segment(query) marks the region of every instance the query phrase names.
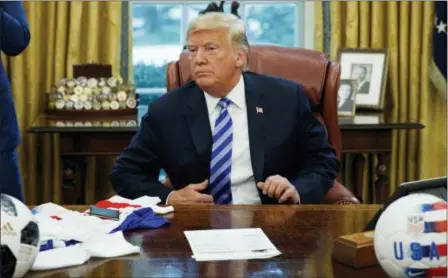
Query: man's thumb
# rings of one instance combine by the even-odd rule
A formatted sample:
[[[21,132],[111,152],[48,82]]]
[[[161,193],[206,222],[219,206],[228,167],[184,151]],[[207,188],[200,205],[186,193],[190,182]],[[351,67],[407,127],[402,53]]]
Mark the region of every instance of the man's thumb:
[[[208,181],[207,179],[205,180],[201,183],[195,184],[191,184],[190,187],[195,190],[198,191],[200,191],[206,189],[208,185]]]

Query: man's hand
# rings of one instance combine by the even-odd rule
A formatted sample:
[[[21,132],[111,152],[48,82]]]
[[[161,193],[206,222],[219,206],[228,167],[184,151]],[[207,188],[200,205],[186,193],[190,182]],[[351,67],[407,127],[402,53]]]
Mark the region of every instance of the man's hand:
[[[205,203],[214,203],[213,196],[206,194],[199,193],[200,191],[206,189],[208,185],[208,179],[203,182],[198,184],[191,184],[179,190],[173,191],[169,196],[167,202],[168,205],[184,204]]]
[[[265,196],[266,194],[271,198],[275,197],[278,201],[280,203],[296,204],[300,202],[300,198],[298,193],[295,187],[285,178],[276,174],[275,176],[271,176],[266,179],[265,182],[261,182],[257,183],[258,188],[262,191]]]

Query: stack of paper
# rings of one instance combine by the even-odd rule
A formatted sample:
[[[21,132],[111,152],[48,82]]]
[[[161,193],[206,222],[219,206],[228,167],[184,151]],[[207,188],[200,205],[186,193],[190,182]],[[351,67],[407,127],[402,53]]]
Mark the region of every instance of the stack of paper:
[[[193,252],[193,258],[197,261],[237,260],[258,259],[264,259],[273,257],[281,254],[260,228],[250,228],[246,229],[222,229],[206,230],[186,231],[184,232]]]

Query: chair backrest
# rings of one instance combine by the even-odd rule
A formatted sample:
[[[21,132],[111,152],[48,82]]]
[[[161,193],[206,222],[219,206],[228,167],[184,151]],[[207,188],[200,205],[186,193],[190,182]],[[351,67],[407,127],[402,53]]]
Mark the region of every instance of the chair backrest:
[[[296,82],[302,85],[309,99],[314,115],[325,125],[330,143],[336,151],[338,158],[340,155],[340,133],[337,112],[337,95],[340,79],[340,68],[339,64],[331,60],[323,53],[311,50],[268,45],[255,45],[251,47],[249,71],[259,73],[266,74],[283,78]],[[191,80],[190,66],[187,52],[185,51],[180,54],[179,60],[168,63],[166,75],[168,92],[175,88],[187,83]]]

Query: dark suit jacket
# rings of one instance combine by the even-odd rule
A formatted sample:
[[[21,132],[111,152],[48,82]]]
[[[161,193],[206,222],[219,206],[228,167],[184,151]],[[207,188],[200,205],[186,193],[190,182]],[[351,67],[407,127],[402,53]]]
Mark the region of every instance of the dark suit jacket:
[[[255,181],[264,181],[267,177],[278,174],[289,179],[300,194],[302,203],[319,203],[332,185],[339,167],[339,163],[332,148],[327,141],[326,132],[323,126],[311,113],[309,101],[303,90],[298,84],[278,78],[247,72],[243,74],[245,85],[251,158]],[[158,175],[161,168],[165,169],[175,189],[180,189],[191,183],[199,183],[209,178],[212,141],[208,112],[203,92],[193,81],[162,96],[150,106],[147,114],[143,116],[138,132],[116,161],[110,180],[117,194],[132,199],[144,195],[159,196],[164,203],[171,190],[158,181]],[[277,200],[264,195],[259,191],[262,203],[277,204]],[[262,108],[263,113],[257,113],[257,108]]]
[[[24,10],[20,1],[0,1],[0,47],[2,52],[9,56],[15,56],[20,54],[27,46],[30,40],[30,35],[27,21]],[[13,100],[10,88],[10,84],[0,57],[0,152],[14,150],[20,142],[20,137]]]

